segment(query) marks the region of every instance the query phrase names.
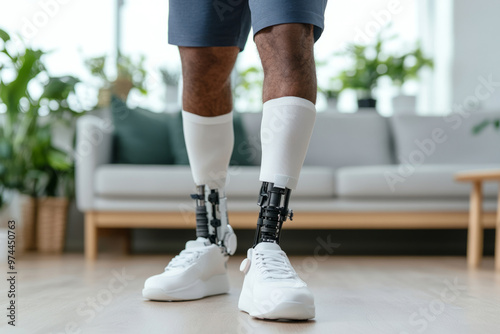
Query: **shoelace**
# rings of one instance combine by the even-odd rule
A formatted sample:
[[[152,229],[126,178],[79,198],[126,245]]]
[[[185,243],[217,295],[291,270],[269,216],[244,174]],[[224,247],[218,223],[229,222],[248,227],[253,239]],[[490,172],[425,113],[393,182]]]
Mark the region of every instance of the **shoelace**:
[[[296,274],[292,267],[288,263],[286,259],[286,254],[281,251],[267,251],[263,252],[257,252],[256,255],[257,269],[258,267],[264,279],[286,279],[295,278]]]
[[[198,250],[186,249],[182,250],[179,254],[175,256],[165,268],[165,270],[167,270],[177,268],[183,268],[189,265],[195,261],[203,251]]]

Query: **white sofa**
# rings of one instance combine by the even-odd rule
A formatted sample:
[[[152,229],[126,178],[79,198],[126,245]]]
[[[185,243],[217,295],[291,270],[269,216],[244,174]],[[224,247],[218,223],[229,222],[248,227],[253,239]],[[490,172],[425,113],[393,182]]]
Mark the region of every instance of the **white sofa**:
[[[458,113],[444,117],[429,117],[410,115],[386,118],[374,112],[365,111],[352,114],[319,113],[297,190],[293,192],[289,207],[295,211],[294,221],[287,223],[287,228],[461,228],[467,227],[469,186],[454,182],[454,173],[465,170],[500,169],[500,133],[491,128],[478,135],[472,135],[472,127],[487,117],[500,116],[498,112],[476,112],[466,118]],[[90,260],[96,257],[98,230],[102,228],[139,228],[144,227],[185,228],[194,225],[194,203],[189,196],[194,187],[189,167],[176,165],[125,165],[111,164],[112,138],[112,123],[108,120],[88,115],[79,119],[77,126],[77,141],[76,196],[78,208],[85,213],[85,253]],[[254,228],[258,209],[256,201],[260,184],[258,180],[260,155],[259,131],[261,114],[247,113],[241,115],[249,139],[238,148],[252,153],[255,166],[234,166],[230,168],[227,189],[230,222],[234,228]],[[496,207],[497,185],[489,184],[484,188],[485,226],[493,226]]]

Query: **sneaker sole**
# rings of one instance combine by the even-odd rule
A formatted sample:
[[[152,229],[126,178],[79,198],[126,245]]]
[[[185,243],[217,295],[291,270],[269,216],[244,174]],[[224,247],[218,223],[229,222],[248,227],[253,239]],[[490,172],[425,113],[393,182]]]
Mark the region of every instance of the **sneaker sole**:
[[[166,291],[159,288],[146,288],[141,291],[144,298],[154,301],[172,301],[195,300],[210,296],[222,294],[229,292],[229,283],[227,275],[217,275],[212,277],[206,281],[197,280],[192,284],[181,289],[170,291]]]
[[[282,302],[278,304],[272,309],[264,312],[256,310],[255,307],[248,309],[240,308],[240,310],[249,314],[250,316],[261,319],[280,320],[280,319],[287,320],[306,320],[311,319],[315,317],[315,309],[314,305],[308,305],[298,302],[290,301],[288,302]]]

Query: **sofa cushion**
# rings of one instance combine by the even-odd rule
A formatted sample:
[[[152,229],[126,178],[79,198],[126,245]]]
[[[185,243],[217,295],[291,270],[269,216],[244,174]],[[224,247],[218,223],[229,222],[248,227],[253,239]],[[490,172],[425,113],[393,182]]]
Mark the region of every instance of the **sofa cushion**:
[[[325,167],[304,166],[300,174],[300,178],[296,189],[292,193],[292,198],[329,198],[335,196],[336,185],[335,184],[335,173],[333,169]],[[229,169],[228,174],[227,186],[226,190],[228,197],[249,197],[256,198],[262,183],[259,181],[260,167],[234,167]]]
[[[499,112],[477,112],[465,114],[454,113],[443,117],[410,115],[400,115],[392,118],[391,123],[394,133],[397,159],[400,163],[417,165],[426,164],[477,164],[500,163],[500,133],[492,127],[485,128],[482,133],[474,135],[472,129],[484,120],[500,116]]]
[[[500,166],[495,164],[489,165],[460,165],[423,165],[413,170],[403,165],[394,165],[340,168],[337,172],[337,193],[340,198],[449,198],[468,198],[470,191],[470,184],[454,182],[454,174],[461,171],[487,169],[498,169]],[[493,197],[497,196],[498,188],[497,183],[487,183],[484,188],[484,196]]]
[[[322,166],[328,166],[333,168],[337,168],[346,166],[367,165],[376,165],[389,164],[393,163],[389,125],[387,119],[374,112],[365,111],[361,111],[353,114],[332,114],[318,113],[308,152],[305,161],[305,165]]]
[[[114,157],[113,162],[125,164],[169,164],[174,162],[174,157],[170,146],[169,127],[168,123],[170,118],[167,114],[156,113],[139,108],[131,109],[127,107],[125,102],[114,96],[111,104],[114,127],[113,153]]]
[[[134,165],[112,164],[100,165],[96,170],[96,175],[94,181],[94,187],[96,195],[101,196],[142,197],[178,197],[182,194],[188,194],[192,193],[194,188],[191,173],[188,166],[165,165]]]
[[[99,166],[96,171],[94,187],[96,195],[105,197],[138,198],[183,198],[194,192],[194,187],[191,172],[188,166],[179,166],[171,165],[167,166],[153,165],[130,165],[108,164]],[[297,189],[293,193],[294,198],[327,198],[335,196],[335,175],[333,169],[322,167],[304,167],[301,173],[301,177]],[[256,199],[260,188],[259,174],[260,168],[256,166],[242,166],[240,167],[231,167],[228,172],[226,191],[228,197],[242,197]]]
[[[317,113],[314,130],[304,164],[308,166],[323,166],[335,168],[346,166],[388,164],[393,163],[389,123],[387,119],[374,112],[359,112],[352,114],[339,114]],[[242,113],[242,118],[247,134],[247,142],[240,144],[239,150],[247,152],[254,158],[255,164],[260,164],[261,156],[261,149],[260,132],[262,113]]]

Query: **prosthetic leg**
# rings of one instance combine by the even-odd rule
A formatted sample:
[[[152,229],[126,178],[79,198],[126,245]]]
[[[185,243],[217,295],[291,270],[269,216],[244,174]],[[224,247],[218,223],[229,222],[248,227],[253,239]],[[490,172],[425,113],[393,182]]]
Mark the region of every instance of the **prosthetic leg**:
[[[220,246],[226,255],[233,255],[237,247],[237,238],[232,228],[229,224],[227,213],[227,201],[224,190],[210,189],[206,185],[197,186],[198,193],[190,195],[192,199],[196,200],[196,233],[197,237],[207,238],[211,243]]]
[[[289,217],[291,221],[294,213],[288,209],[288,203],[290,198],[291,190],[296,188],[314,125],[315,115],[315,107],[310,101],[295,97],[284,97],[268,101],[264,105],[261,133],[262,151],[262,159],[260,179],[263,183],[260,191],[258,203],[260,210],[254,243],[254,247],[261,242],[271,242],[279,244],[280,234],[283,222]]]
[[[197,237],[207,238],[211,244],[215,244],[223,249],[224,254],[231,255],[236,251],[237,242],[236,237],[228,221],[226,199],[224,189],[226,182],[227,171],[234,144],[234,136],[232,112],[224,115],[212,117],[204,117],[183,111],[183,127],[187,151],[194,180],[197,187],[197,193],[190,196],[196,201],[196,215]]]
[[[204,185],[198,185],[196,194],[190,196],[196,200],[196,240],[187,241],[185,249],[173,258],[165,268],[163,273],[149,277],[144,284],[143,297],[152,300],[170,301],[179,300],[193,300],[208,296],[221,294],[229,292],[230,286],[227,271],[227,262],[230,255],[234,254],[236,247],[236,237],[232,229],[228,224],[225,194],[215,189],[210,189]],[[192,270],[193,266],[197,269]]]
[[[245,275],[244,281],[238,304],[239,309],[257,318],[272,319],[288,319],[301,320],[315,317],[314,297],[304,281],[303,282],[293,268],[285,253],[280,246],[280,235],[284,222],[288,219],[293,220],[293,212],[288,209],[291,191],[296,189],[301,168],[305,158],[315,119],[315,106],[310,101],[296,97],[281,97],[264,103],[262,125],[261,129],[262,157],[260,180],[262,184],[259,194],[258,204],[260,207],[254,244],[247,252],[247,256],[240,265],[240,269]]]

